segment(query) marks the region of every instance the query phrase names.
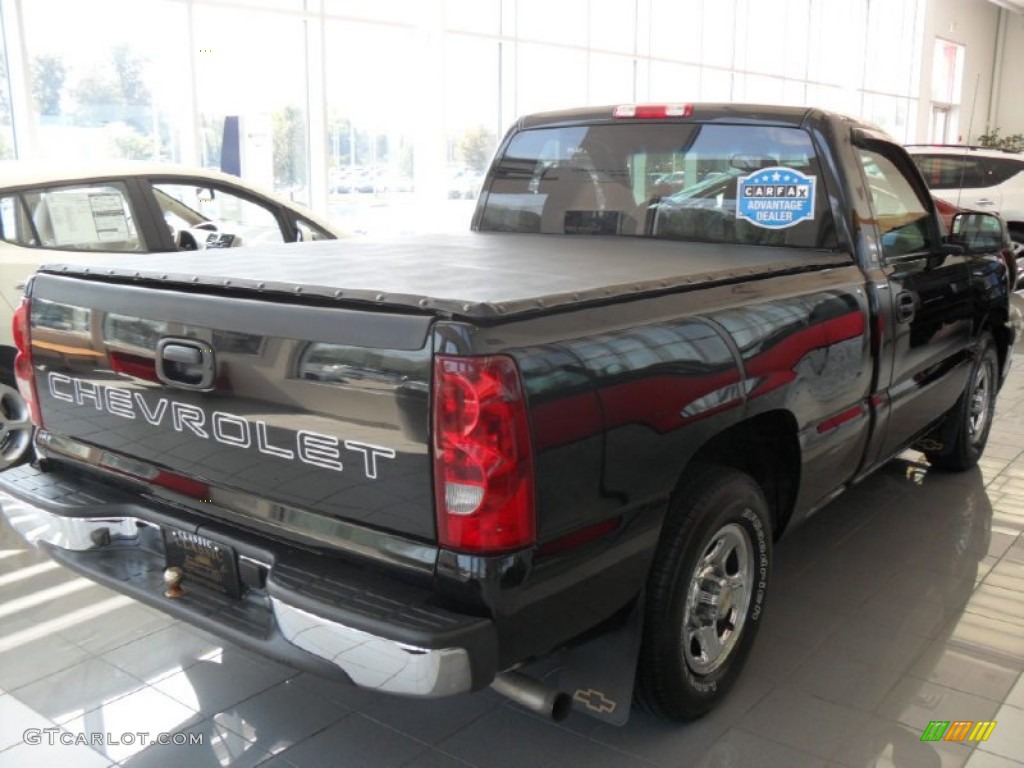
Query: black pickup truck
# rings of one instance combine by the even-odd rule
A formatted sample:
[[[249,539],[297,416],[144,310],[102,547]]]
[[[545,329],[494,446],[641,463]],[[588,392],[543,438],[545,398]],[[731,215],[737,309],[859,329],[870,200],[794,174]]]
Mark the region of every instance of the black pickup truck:
[[[572,707],[621,723],[632,701],[673,720],[696,718],[717,703],[740,673],[768,605],[774,540],[899,452],[916,445],[941,470],[974,466],[984,447],[1015,336],[997,217],[960,213],[946,235],[924,181],[905,151],[871,126],[819,110],[760,106],[667,104],[555,112],[522,118],[506,136],[486,179],[471,228],[465,235],[316,243],[147,259],[45,267],[33,278],[15,321],[17,379],[37,424],[35,462],[0,474],[0,504],[11,525],[68,567],[169,613],[296,666],[389,693],[432,698],[489,687],[559,718]],[[530,673],[554,657],[561,674],[542,681]]]

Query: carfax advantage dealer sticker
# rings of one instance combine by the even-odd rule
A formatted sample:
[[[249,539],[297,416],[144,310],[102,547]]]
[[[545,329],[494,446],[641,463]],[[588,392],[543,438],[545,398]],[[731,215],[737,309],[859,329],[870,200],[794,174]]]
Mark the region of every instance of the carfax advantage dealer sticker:
[[[738,179],[737,202],[737,217],[749,221],[756,226],[773,229],[783,229],[814,218],[816,177],[786,167],[769,167]]]

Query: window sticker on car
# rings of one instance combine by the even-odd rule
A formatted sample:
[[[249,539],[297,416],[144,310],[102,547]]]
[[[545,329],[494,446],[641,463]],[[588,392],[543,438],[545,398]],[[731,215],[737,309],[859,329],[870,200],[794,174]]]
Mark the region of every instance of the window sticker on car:
[[[101,242],[122,241],[129,239],[129,232],[125,212],[124,203],[120,195],[113,193],[95,193],[89,195],[90,203],[95,227],[98,238]]]
[[[51,219],[56,246],[83,245],[95,243],[123,241],[130,238],[121,195],[106,193],[98,194],[63,192],[47,196],[46,205]]]
[[[61,246],[94,242],[97,238],[88,195],[80,193],[62,193],[49,196],[45,203],[51,222],[54,238],[54,245]]]
[[[816,177],[785,167],[777,166],[762,169],[746,176],[739,177],[737,183],[737,217],[749,221],[756,226],[771,229],[785,229],[806,220],[813,220],[816,188]]]

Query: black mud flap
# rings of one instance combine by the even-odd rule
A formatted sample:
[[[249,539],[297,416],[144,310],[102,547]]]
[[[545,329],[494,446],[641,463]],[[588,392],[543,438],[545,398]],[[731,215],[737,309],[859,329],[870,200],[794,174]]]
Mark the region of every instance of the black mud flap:
[[[636,670],[643,629],[643,594],[641,594],[622,625],[565,652],[560,661],[557,687],[573,696],[574,710],[615,725],[625,725],[630,715]]]

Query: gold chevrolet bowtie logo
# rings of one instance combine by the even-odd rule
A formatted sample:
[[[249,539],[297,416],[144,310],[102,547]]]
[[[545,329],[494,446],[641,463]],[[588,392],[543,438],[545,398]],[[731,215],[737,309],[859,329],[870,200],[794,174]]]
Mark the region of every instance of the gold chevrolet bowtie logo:
[[[600,691],[593,689],[579,690],[574,693],[574,700],[589,709],[596,712],[604,714],[611,714],[617,707],[617,703],[607,697]]]

